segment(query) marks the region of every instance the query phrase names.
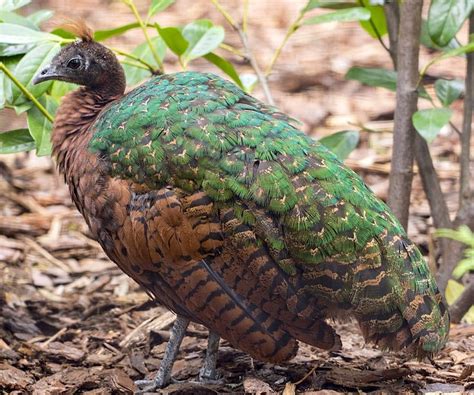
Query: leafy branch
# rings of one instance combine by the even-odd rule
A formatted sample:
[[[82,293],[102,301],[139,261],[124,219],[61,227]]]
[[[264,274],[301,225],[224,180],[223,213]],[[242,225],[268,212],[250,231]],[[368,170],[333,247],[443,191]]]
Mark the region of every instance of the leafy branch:
[[[0,69],[20,90],[38,109],[51,123],[54,121],[54,118],[46,109],[31,93],[10,71],[4,64],[3,62],[0,62]]]
[[[155,68],[150,64],[144,60],[142,58],[122,50],[118,48],[110,47],[109,47],[111,50],[118,54],[131,59],[135,61],[143,67],[148,70],[153,74],[156,72]],[[133,65],[136,67],[141,67],[138,65]]]
[[[122,0],[131,10],[140,26],[142,30],[147,43],[153,56],[153,57],[157,64],[160,72],[164,72],[164,67],[163,63],[156,50],[151,40],[147,30],[147,26],[141,17],[135,5],[133,0]]]
[[[270,62],[265,72],[265,75],[268,76],[271,74],[274,67],[284,47],[287,43],[290,38],[297,30],[300,26],[302,20],[306,13],[304,8],[299,12],[298,16],[295,20],[289,27],[281,43],[277,48],[274,53]]]
[[[274,105],[275,103],[269,87],[267,79],[265,75],[262,71],[254,55],[250,46],[246,32],[221,5],[218,0],[211,0],[211,1],[219,12],[221,13],[231,27],[237,32],[239,36],[245,51],[245,54],[255,72],[264,92],[267,101],[270,105]]]

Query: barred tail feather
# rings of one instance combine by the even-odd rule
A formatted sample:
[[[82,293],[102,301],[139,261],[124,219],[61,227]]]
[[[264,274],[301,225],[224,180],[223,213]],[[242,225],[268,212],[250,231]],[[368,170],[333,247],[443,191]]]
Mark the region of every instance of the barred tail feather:
[[[376,344],[382,348],[397,350],[405,349],[419,358],[436,354],[446,343],[449,331],[449,315],[432,275],[429,270],[425,261],[418,249],[407,239],[394,236],[386,246],[386,251],[382,252],[382,265],[371,270],[370,278],[380,280],[377,284],[377,297],[371,294],[369,286],[362,287],[355,300],[354,311],[365,339]]]

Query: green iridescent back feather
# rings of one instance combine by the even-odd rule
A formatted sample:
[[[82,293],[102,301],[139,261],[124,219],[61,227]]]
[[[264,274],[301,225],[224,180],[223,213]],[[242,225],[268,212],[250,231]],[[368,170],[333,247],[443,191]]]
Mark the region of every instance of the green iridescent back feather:
[[[90,149],[110,159],[112,176],[129,179],[154,189],[170,184],[189,192],[204,191],[221,207],[233,206],[244,223],[255,227],[259,219],[252,207],[261,208],[278,221],[284,232],[284,238],[265,233],[260,235],[276,257],[283,249],[307,276],[307,290],[340,305],[350,305],[369,338],[377,331],[394,332],[414,314],[426,316],[423,328],[413,336],[423,338],[422,347],[425,352],[435,352],[445,343],[448,331],[447,315],[442,306],[434,279],[420,253],[407,238],[403,229],[385,204],[368,189],[359,176],[345,166],[327,149],[295,128],[290,118],[246,94],[235,85],[214,75],[190,72],[155,77],[114,103],[100,115],[92,127]],[[291,276],[295,266],[282,259],[279,266]],[[427,301],[421,305],[415,301],[419,294]],[[327,275],[327,271],[334,273],[333,281]],[[385,309],[385,317],[379,313]]]

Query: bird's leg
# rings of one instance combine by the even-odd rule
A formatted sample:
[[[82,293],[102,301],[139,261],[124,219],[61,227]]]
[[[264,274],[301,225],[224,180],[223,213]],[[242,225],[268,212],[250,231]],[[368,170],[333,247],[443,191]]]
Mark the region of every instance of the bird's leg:
[[[176,358],[190,320],[182,316],[178,316],[174,323],[170,333],[170,338],[167,344],[164,356],[161,362],[160,367],[154,379],[152,380],[139,380],[134,383],[139,387],[145,387],[137,393],[151,391],[165,386],[171,381],[171,371]]]
[[[218,380],[218,374],[216,368],[220,338],[220,336],[216,333],[209,330],[208,342],[205,359],[203,365],[200,370],[199,377],[200,382],[212,382]]]

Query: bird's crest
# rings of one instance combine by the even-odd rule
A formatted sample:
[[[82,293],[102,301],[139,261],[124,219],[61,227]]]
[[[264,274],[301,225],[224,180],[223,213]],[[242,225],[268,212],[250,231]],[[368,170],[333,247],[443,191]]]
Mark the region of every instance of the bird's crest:
[[[59,26],[59,27],[81,39],[84,42],[89,42],[93,41],[94,33],[92,29],[86,24],[85,20],[81,19],[69,19]]]

